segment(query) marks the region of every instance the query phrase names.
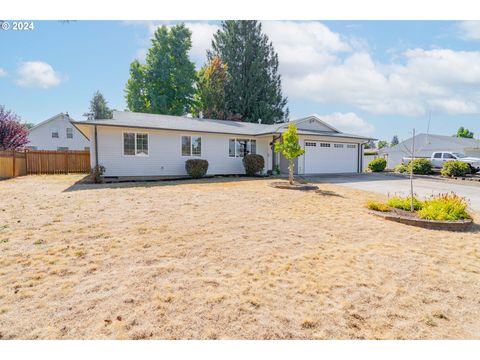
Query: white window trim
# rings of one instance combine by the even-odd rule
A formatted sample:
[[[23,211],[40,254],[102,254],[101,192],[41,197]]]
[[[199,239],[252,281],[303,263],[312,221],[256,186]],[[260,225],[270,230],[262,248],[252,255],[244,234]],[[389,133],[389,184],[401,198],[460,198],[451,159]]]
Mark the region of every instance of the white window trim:
[[[121,137],[121,149],[123,157],[149,157],[150,151],[150,146],[149,133],[147,132],[124,131],[123,131]],[[135,154],[130,155],[124,153],[124,134],[132,134],[132,132],[135,136],[134,135],[135,143]],[[149,154],[137,154],[137,134],[146,135],[147,135],[148,153]]]
[[[180,140],[180,152],[182,157],[192,157],[197,158],[202,156],[203,150],[203,141],[202,136],[198,135],[181,135]],[[199,137],[200,139],[200,154],[198,155],[194,155],[193,152],[193,146],[192,137]],[[190,154],[188,155],[183,155],[183,144],[182,139],[184,137],[189,137],[190,139]]]
[[[243,159],[243,157],[240,157],[237,153],[237,148],[236,143],[237,145],[237,140],[245,140],[249,141],[250,147],[249,145],[250,148],[247,148],[247,151],[249,151],[249,155],[251,154],[251,141],[255,141],[256,143],[256,150],[255,154],[258,154],[258,143],[257,139],[253,138],[241,137],[239,138],[228,138],[227,147],[227,156],[232,159],[239,158]],[[234,140],[234,142],[235,156],[230,156],[230,140]]]
[[[73,140],[73,128],[68,127],[64,129],[66,130],[65,131],[66,139],[70,139]],[[72,130],[71,131],[71,137],[68,136],[68,129]]]

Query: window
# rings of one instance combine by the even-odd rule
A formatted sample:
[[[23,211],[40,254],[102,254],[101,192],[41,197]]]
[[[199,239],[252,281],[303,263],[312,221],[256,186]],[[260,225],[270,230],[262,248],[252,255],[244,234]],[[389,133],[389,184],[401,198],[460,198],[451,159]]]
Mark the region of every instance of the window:
[[[133,155],[144,156],[148,155],[148,134],[144,133],[123,133],[123,149],[124,155]]]
[[[342,148],[345,146],[342,144],[334,144],[334,148]]]
[[[51,134],[52,138],[59,138],[59,133],[57,128],[53,128],[51,131]]]
[[[229,156],[232,157],[243,157],[248,154],[256,154],[256,140],[246,139],[229,139]]]
[[[305,142],[305,146],[312,147],[316,147],[316,143],[314,142]]]
[[[347,148],[356,148],[356,145],[354,144],[347,144]]]
[[[452,154],[446,153],[444,153],[443,156],[443,158],[448,159],[455,159],[455,158]]]
[[[67,151],[70,149],[67,147],[57,147],[57,151]]]
[[[136,154],[139,155],[148,155],[148,134],[142,133],[144,134],[137,133],[136,136]]]
[[[197,136],[182,136],[182,156],[201,156],[201,137]]]
[[[435,153],[434,156],[434,158],[438,158],[436,159],[441,158],[441,155],[443,154],[439,153]]]
[[[70,139],[74,138],[73,137],[73,129],[71,128],[66,128],[66,137]]]
[[[135,133],[125,133],[123,134],[124,140],[124,155],[135,155]]]
[[[329,147],[332,145],[329,143],[319,143],[319,146],[322,147]]]
[[[89,151],[90,149],[90,147],[88,146],[86,147],[84,147],[85,152],[86,151]]]

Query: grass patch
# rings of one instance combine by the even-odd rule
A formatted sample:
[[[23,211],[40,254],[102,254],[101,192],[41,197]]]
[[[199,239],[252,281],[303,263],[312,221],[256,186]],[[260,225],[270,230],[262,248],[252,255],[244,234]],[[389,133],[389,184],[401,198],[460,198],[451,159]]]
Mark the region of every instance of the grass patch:
[[[0,242],[0,244],[8,243],[9,241],[9,240],[5,238],[6,239],[1,239]]]
[[[389,212],[391,211],[390,207],[386,204],[374,201],[368,201],[365,205],[365,207],[371,210],[383,212]]]

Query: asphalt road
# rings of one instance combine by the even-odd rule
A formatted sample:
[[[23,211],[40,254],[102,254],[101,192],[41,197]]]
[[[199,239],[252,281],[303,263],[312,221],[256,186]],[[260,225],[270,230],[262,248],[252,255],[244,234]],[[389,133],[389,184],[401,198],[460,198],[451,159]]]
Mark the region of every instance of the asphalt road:
[[[320,175],[304,177],[310,182],[331,183],[346,186],[357,189],[390,195],[407,195],[410,191],[410,180],[403,176],[388,174],[378,174],[367,173],[363,174]],[[452,191],[459,195],[468,199],[471,207],[474,211],[480,214],[480,184],[465,181],[465,183],[453,182],[445,180],[441,180],[420,178],[414,178],[414,192],[420,197],[427,197],[433,194],[452,192]]]

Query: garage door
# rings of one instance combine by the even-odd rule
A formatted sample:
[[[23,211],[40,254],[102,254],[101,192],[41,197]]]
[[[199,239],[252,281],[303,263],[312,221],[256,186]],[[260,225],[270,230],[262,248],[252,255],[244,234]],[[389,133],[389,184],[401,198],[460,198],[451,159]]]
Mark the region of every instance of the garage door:
[[[356,144],[337,143],[314,141],[305,141],[305,174],[328,173],[353,173],[357,172],[358,158],[358,145]]]

